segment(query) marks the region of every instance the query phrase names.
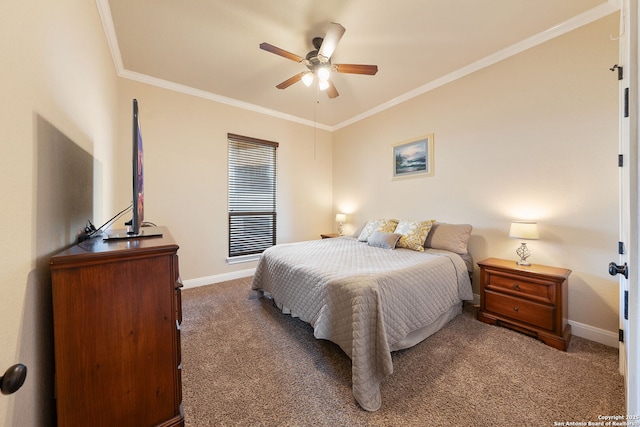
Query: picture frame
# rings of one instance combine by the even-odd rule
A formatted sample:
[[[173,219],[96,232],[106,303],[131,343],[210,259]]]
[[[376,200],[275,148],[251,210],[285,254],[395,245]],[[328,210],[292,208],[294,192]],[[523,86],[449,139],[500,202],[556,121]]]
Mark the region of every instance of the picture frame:
[[[397,179],[412,178],[434,176],[434,134],[428,134],[423,136],[396,144],[392,145],[392,179]]]

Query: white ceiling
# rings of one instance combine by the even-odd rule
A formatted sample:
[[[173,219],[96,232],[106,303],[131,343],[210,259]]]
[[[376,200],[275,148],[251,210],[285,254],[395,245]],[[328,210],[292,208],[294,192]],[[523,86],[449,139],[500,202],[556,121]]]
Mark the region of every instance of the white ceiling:
[[[96,0],[118,75],[304,123],[316,123],[319,127],[334,130],[559,35],[618,10],[617,0],[269,0]],[[330,100],[323,92],[299,82],[283,90],[276,89],[277,84],[307,68],[303,65],[260,49],[258,44],[266,42],[303,57],[312,49],[311,38],[324,35],[331,21],[344,25],[346,31],[332,57],[332,63],[358,63],[378,65],[380,71],[374,76],[335,73],[331,78],[341,96]]]

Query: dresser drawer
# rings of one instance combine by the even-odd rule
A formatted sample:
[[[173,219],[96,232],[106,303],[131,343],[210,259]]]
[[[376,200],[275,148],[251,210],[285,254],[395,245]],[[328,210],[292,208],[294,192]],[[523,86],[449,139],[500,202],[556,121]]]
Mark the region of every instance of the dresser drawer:
[[[555,286],[554,282],[539,280],[532,278],[524,278],[518,275],[501,272],[498,274],[488,271],[487,278],[486,289],[493,290],[497,292],[506,293],[514,296],[538,301],[551,304],[555,301]]]
[[[484,294],[485,302],[485,310],[525,323],[549,330],[554,330],[555,310],[553,306],[549,306],[515,297],[486,290]]]

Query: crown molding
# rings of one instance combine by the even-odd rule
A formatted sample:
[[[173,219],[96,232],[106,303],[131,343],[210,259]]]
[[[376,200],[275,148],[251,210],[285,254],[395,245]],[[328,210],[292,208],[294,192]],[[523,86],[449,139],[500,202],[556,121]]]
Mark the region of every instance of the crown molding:
[[[587,11],[531,37],[508,47],[419,87],[338,124],[334,126],[323,125],[309,120],[277,111],[173,82],[153,77],[125,69],[123,63],[109,5],[107,0],[96,0],[97,6],[117,74],[120,77],[144,83],[169,90],[202,98],[235,107],[316,128],[332,132],[348,126],[461,78],[567,33],[618,11],[621,7],[621,0],[609,0],[601,5]]]
[[[206,99],[212,101],[289,121],[327,131],[332,131],[332,127],[314,122],[309,120],[252,104],[206,91],[201,90],[188,86],[128,70],[124,66],[109,5],[107,0],[96,0],[97,6],[113,61],[118,77],[147,84],[172,91]]]
[[[115,67],[117,75],[120,75],[124,69],[123,63],[114,25],[112,16],[108,2],[108,0],[96,0],[96,3],[107,41]]]
[[[332,132],[357,122],[423,94],[487,67],[534,47],[609,15],[619,10],[620,6],[619,0],[608,0],[608,2],[574,17],[547,30],[492,54],[464,67],[452,72],[404,94],[334,126]]]
[[[157,78],[144,74],[131,71],[125,69],[118,73],[119,77],[180,93],[197,97],[217,102],[223,104],[289,121],[316,128],[328,131],[332,131],[331,127],[292,115],[286,114],[281,112],[216,94],[177,83]]]

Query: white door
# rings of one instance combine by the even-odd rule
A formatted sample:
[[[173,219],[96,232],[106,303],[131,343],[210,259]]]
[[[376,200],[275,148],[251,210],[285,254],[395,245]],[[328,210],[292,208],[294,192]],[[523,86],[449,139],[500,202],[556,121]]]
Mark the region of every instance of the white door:
[[[638,203],[640,199],[638,192],[638,184],[640,177],[638,162],[638,135],[639,112],[638,103],[639,98],[638,53],[639,41],[638,24],[640,20],[638,4],[638,0],[625,0],[626,13],[629,33],[627,47],[630,68],[629,77],[629,122],[628,120],[630,158],[633,165],[628,188],[631,213],[629,225],[630,233],[630,244],[634,247],[635,251],[629,259],[630,274],[628,305],[628,321],[624,321],[626,326],[625,335],[625,355],[626,371],[625,375],[627,390],[627,414],[635,416],[640,415],[640,295],[639,276],[640,260],[639,241],[640,225]]]
[[[638,14],[637,0],[624,0],[622,4],[620,31],[620,57],[618,66],[613,68],[620,78],[620,177],[620,239],[618,264],[610,263],[610,274],[619,274],[620,286],[620,327],[621,333],[620,352],[620,372],[625,378],[627,405],[627,414],[636,415],[640,414],[640,406],[638,401],[640,385],[637,373],[639,336],[638,330],[640,318],[638,307],[638,268],[639,264],[638,237],[639,226],[638,213],[638,133],[637,129],[638,119],[638,75],[637,58],[638,36],[637,32]]]
[[[619,328],[622,335],[620,341],[620,373],[626,377],[627,373],[626,355],[627,356],[624,334],[628,329],[628,309],[629,273],[631,269],[628,266],[629,260],[633,253],[634,247],[630,244],[631,200],[630,186],[631,182],[631,167],[628,104],[630,67],[629,54],[630,31],[628,31],[630,14],[629,13],[630,2],[625,0],[620,15],[619,63],[611,69],[618,74],[620,103],[619,114],[619,150],[620,156],[619,160],[620,174],[620,222],[619,264],[611,263],[609,267],[610,274],[614,275],[619,274],[620,288],[620,315]]]

